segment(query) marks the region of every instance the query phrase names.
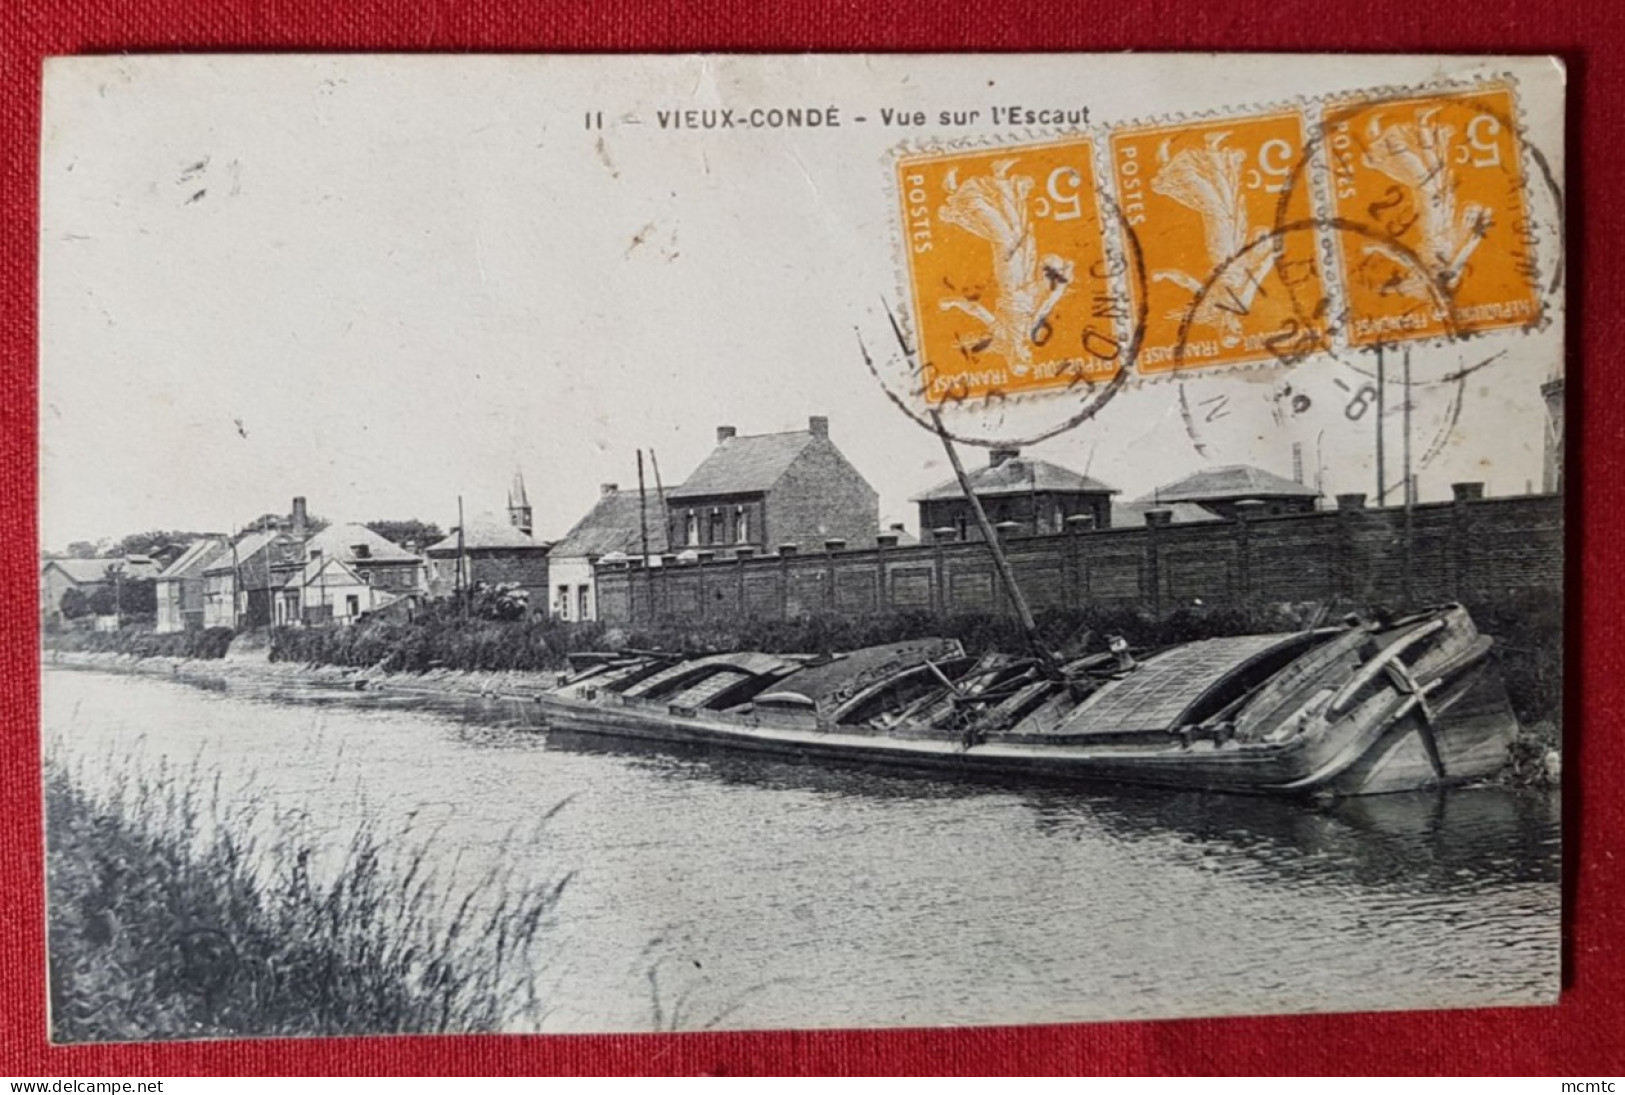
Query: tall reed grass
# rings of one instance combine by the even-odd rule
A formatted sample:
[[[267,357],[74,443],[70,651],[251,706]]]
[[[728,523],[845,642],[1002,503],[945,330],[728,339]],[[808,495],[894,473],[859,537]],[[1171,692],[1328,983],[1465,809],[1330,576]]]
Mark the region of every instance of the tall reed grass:
[[[461,890],[431,867],[432,843],[363,826],[342,849],[325,848],[308,834],[297,813],[277,809],[251,793],[222,795],[218,777],[206,782],[196,769],[128,767],[111,783],[91,781],[84,765],[49,760],[45,776],[48,860],[49,980],[53,1040],[60,1042],[412,1032],[468,1032],[535,1028],[543,1013],[535,988],[553,913],[569,880],[517,885],[497,869]]]

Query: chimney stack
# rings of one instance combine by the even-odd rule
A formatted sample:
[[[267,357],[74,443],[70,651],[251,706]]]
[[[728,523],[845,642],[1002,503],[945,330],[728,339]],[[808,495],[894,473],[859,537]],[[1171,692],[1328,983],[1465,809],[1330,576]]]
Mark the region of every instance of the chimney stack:
[[[304,537],[308,527],[308,520],[307,501],[304,496],[295,496],[292,501],[292,530],[295,536]]]
[[[606,497],[614,495],[618,492],[618,485],[615,483],[602,483],[600,488],[601,490],[601,496]]]
[[[993,448],[989,454],[989,467],[998,467],[1010,460],[1020,456],[1020,448]]]
[[[727,425],[722,425],[717,427],[716,432],[716,438],[719,445],[736,437],[738,432],[735,427]]]
[[[829,435],[829,420],[827,416],[810,416],[808,422],[808,430],[814,437],[827,439]]]

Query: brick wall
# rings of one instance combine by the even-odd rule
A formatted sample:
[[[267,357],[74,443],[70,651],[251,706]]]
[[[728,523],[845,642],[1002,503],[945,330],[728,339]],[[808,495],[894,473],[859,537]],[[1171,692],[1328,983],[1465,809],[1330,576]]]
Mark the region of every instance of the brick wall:
[[[1417,505],[1408,517],[1401,508],[1357,509],[1168,526],[1112,529],[1008,540],[1005,548],[1018,582],[1034,609],[1088,605],[1139,606],[1161,613],[1201,599],[1205,603],[1342,599],[1398,607],[1561,587],[1563,564],[1563,501],[1556,494]],[[639,571],[604,569],[597,576],[600,618],[611,623],[674,621],[728,622],[745,617],[780,619],[826,614],[849,616],[902,611],[1009,613],[1012,609],[985,547],[975,542],[773,556]]]

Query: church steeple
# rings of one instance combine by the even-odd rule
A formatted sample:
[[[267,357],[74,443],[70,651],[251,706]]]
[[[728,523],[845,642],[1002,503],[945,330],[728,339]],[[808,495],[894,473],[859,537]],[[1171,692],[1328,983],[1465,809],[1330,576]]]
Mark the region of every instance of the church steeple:
[[[531,535],[533,530],[532,509],[528,499],[521,470],[516,468],[508,496],[509,523],[527,535]]]

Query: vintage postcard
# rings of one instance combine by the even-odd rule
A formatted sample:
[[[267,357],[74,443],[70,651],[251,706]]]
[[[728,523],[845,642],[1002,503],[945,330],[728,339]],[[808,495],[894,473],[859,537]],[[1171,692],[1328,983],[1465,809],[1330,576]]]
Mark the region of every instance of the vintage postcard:
[[[1397,56],[305,56],[65,57],[46,66],[41,193],[40,603],[51,1037],[60,1042],[417,1032],[572,1032],[1017,1023],[1553,1003],[1559,991],[1563,633],[1564,69],[1552,58]]]

